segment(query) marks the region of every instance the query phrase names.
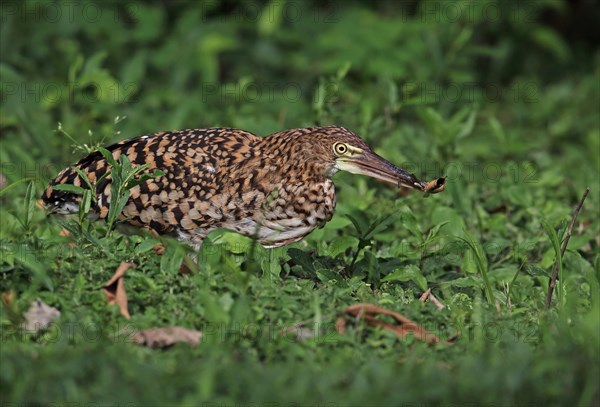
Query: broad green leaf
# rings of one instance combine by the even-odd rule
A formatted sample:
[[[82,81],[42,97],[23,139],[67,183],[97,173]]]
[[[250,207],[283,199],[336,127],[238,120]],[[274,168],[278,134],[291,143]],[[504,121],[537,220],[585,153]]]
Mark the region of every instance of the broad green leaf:
[[[467,287],[476,287],[480,289],[483,288],[483,282],[481,278],[472,276],[474,277],[468,276],[470,277],[463,277],[452,280],[447,283],[450,285],[456,287],[466,288]]]
[[[313,265],[313,261],[310,255],[299,249],[295,248],[289,248],[287,253],[293,261],[297,264],[301,265],[304,269],[306,271],[313,273],[316,271]]]
[[[346,214],[347,218],[350,219],[350,220],[361,238],[363,237],[365,233],[364,232],[367,228],[368,227],[363,220],[350,214]]]
[[[383,215],[379,217],[371,224],[363,237],[364,240],[370,240],[376,235],[384,230],[392,223],[396,220],[396,213],[387,215]]]
[[[432,227],[428,233],[427,237],[424,242],[431,242],[435,240],[435,239],[438,235],[441,228],[442,227],[448,223],[450,221],[446,221],[439,223]]]
[[[358,245],[359,241],[360,240],[353,236],[341,236],[332,241],[328,248],[328,255],[332,257],[337,257],[339,254],[344,253],[347,249]]]
[[[455,136],[455,140],[459,140],[464,138],[470,135],[474,129],[476,116],[476,112],[472,111],[469,115],[466,122],[464,123],[459,131]]]
[[[160,265],[160,269],[165,272],[170,273],[178,273],[186,253],[185,249],[178,243],[176,242],[167,241],[165,244],[165,249],[161,257]]]
[[[405,205],[400,208],[400,212],[401,222],[404,228],[408,230],[411,234],[417,238],[420,243],[423,243],[423,236],[421,227],[419,223],[416,219],[413,212],[408,206]]]
[[[465,222],[455,209],[443,206],[440,206],[434,209],[431,221],[434,224],[444,224],[439,229],[439,234],[454,238],[463,236],[465,228]]]
[[[138,245],[137,246],[135,250],[138,253],[143,253],[148,251],[154,248],[154,246],[160,243],[158,240],[151,238],[147,238]]]
[[[427,290],[427,280],[416,265],[410,265],[399,269],[386,276],[382,280],[382,282],[397,281],[412,281],[423,291]]]
[[[326,283],[333,280],[338,280],[340,279],[340,275],[335,272],[334,271],[327,268],[321,267],[317,267],[315,271],[316,276],[318,277],[321,282]]]

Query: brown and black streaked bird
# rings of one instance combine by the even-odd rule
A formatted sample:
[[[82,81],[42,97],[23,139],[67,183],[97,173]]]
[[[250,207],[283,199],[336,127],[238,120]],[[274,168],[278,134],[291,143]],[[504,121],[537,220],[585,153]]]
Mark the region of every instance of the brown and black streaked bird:
[[[228,229],[256,239],[266,247],[277,247],[296,242],[331,219],[336,203],[333,175],[340,170],[366,175],[401,186],[432,193],[440,192],[445,187],[443,178],[426,183],[404,170],[397,167],[371,151],[364,141],[346,128],[331,126],[286,130],[263,138],[242,130],[227,128],[194,129],[150,134],[120,142],[107,147],[116,160],[124,153],[133,165],[149,164],[148,173],[159,169],[165,174],[150,179],[131,189],[131,195],[120,216],[124,223],[149,229],[160,234],[172,234],[198,248],[208,233],[218,228]],[[85,173],[95,187],[96,201],[91,208],[102,220],[107,217],[111,201],[110,174],[100,179],[111,168],[101,152],[93,152],[74,165]],[[66,168],[52,181],[41,197],[51,212],[65,214],[78,212],[80,196],[66,191],[52,188],[58,184],[70,184],[82,187],[87,185],[73,168]]]

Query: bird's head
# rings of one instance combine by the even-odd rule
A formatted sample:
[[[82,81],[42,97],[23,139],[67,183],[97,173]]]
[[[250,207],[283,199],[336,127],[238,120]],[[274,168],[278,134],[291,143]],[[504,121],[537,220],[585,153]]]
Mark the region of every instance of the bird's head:
[[[328,127],[313,128],[302,137],[306,139],[303,145],[310,145],[305,160],[311,160],[329,177],[339,171],[347,171],[354,174],[366,175],[382,181],[388,182],[393,184],[431,193],[439,192],[443,189],[444,179],[442,178],[429,183],[420,180],[413,174],[396,166],[373,152],[363,140],[354,133],[343,127],[332,126]]]

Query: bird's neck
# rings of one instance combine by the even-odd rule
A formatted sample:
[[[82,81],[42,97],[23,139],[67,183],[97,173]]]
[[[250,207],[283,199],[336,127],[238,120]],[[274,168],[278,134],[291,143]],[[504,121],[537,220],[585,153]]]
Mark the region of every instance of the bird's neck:
[[[331,178],[338,171],[333,167],[328,167],[326,163],[315,158],[313,151],[303,138],[304,134],[296,132],[280,132],[264,138],[261,147],[262,152],[261,156],[265,158],[266,163],[283,178],[288,179],[293,179],[300,182],[304,181],[321,182]]]

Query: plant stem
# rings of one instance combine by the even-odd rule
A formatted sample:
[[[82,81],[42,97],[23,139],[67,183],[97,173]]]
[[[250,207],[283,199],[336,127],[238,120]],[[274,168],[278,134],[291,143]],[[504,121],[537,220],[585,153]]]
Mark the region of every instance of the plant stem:
[[[571,222],[568,228],[567,233],[564,240],[561,249],[561,253],[563,257],[569,241],[572,234],[572,230],[577,217],[581,208],[590,190],[587,186],[578,204],[573,213]],[[551,304],[553,292],[555,287],[559,272],[558,255],[554,265],[553,272],[549,286],[546,303],[546,307],[549,308]],[[563,276],[559,276],[561,277],[561,287],[564,282]]]

